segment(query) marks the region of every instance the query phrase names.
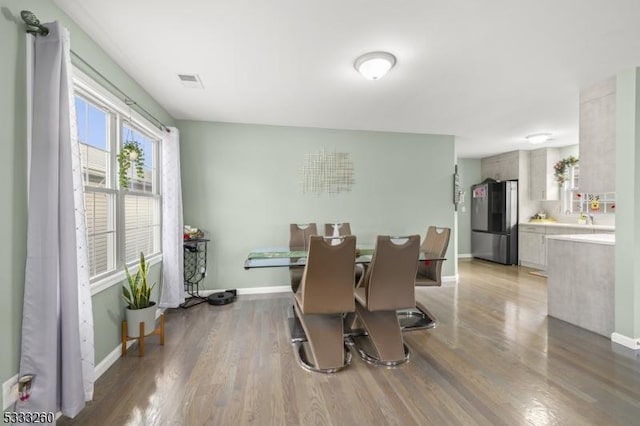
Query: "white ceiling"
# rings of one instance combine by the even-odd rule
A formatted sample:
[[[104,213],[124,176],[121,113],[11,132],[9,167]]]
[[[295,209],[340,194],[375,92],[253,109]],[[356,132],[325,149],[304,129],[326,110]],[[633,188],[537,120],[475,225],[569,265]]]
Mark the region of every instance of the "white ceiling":
[[[546,146],[578,144],[578,90],[640,63],[640,0],[387,0],[265,0],[135,0],[53,0],[175,118],[196,120],[456,135],[459,157],[478,157],[511,150],[533,148],[523,140],[527,134],[552,131],[555,140]],[[397,55],[398,63],[383,80],[367,81],[353,69],[353,61],[362,53],[381,49]],[[206,90],[184,88],[178,79],[178,73],[198,73]]]

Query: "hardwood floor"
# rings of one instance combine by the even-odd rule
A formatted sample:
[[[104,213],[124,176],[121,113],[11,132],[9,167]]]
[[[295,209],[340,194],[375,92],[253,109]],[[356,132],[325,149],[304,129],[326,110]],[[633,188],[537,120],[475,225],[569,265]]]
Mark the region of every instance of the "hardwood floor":
[[[144,359],[139,359],[133,349],[97,381],[94,401],[75,420],[61,419],[57,424],[152,425],[234,425],[238,424],[277,425],[345,425],[368,424],[429,425],[618,425],[640,424],[640,355],[616,346],[605,338],[546,316],[546,279],[528,274],[526,268],[509,267],[478,261],[461,261],[458,287],[418,288],[416,295],[438,319],[438,327],[404,334],[411,351],[410,362],[394,369],[377,368],[363,363],[355,352],[351,367],[329,376],[306,372],[297,365],[286,333],[286,309],[291,303],[289,295],[240,296],[235,304],[217,307],[204,304],[188,310],[170,310],[166,315],[166,345],[162,347],[149,338]]]

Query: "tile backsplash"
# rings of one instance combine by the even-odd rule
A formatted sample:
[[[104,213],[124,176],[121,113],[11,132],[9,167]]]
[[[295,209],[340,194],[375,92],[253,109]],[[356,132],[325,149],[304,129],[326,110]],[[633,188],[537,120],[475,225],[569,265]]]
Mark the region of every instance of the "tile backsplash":
[[[562,223],[577,223],[578,221],[579,213],[571,214],[564,214],[561,210],[561,201],[544,201],[540,202],[540,206],[543,211],[547,213],[548,217],[551,217]],[[615,214],[611,213],[603,214],[593,213],[595,223],[601,225],[615,226]]]

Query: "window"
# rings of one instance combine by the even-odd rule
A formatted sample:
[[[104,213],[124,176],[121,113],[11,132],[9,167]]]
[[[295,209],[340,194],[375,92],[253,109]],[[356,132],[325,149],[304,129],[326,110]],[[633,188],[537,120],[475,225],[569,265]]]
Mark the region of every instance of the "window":
[[[117,101],[102,92],[95,82],[93,91],[84,78],[83,82],[75,82],[75,102],[82,169],[85,191],[85,202],[90,272],[93,281],[106,277],[121,270],[123,263],[135,263],[141,251],[148,258],[161,252],[161,199],[159,180],[160,172],[159,137],[143,119],[132,117],[125,104],[118,105]],[[136,141],[142,150],[144,159],[141,178],[132,164],[128,171],[130,181],[128,190],[119,186],[119,168],[117,157],[126,141]]]
[[[561,189],[562,211],[566,214],[577,213],[581,213],[579,201],[581,200],[581,194],[578,187],[579,183],[579,166],[577,165],[568,168],[567,172],[568,180],[560,187]]]
[[[579,166],[570,167],[568,174],[569,178],[564,187],[562,192],[563,211],[567,214],[611,214],[615,213],[615,193],[584,193],[579,191]]]

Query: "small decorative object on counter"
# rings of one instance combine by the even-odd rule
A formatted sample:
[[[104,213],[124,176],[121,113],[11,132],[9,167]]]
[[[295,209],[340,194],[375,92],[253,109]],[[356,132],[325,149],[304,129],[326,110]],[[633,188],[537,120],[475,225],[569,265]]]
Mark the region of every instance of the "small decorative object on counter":
[[[539,212],[535,214],[536,215],[531,216],[530,221],[535,222],[555,222],[555,219],[549,217],[548,218],[546,213],[542,211]]]
[[[583,225],[587,224],[587,215],[586,215],[583,213],[582,212],[579,216],[578,220],[578,224]]]
[[[573,156],[568,157],[563,159],[557,162],[554,166],[554,174],[557,182],[561,185],[569,179],[567,175],[568,168],[576,165],[579,161],[579,159]]]

